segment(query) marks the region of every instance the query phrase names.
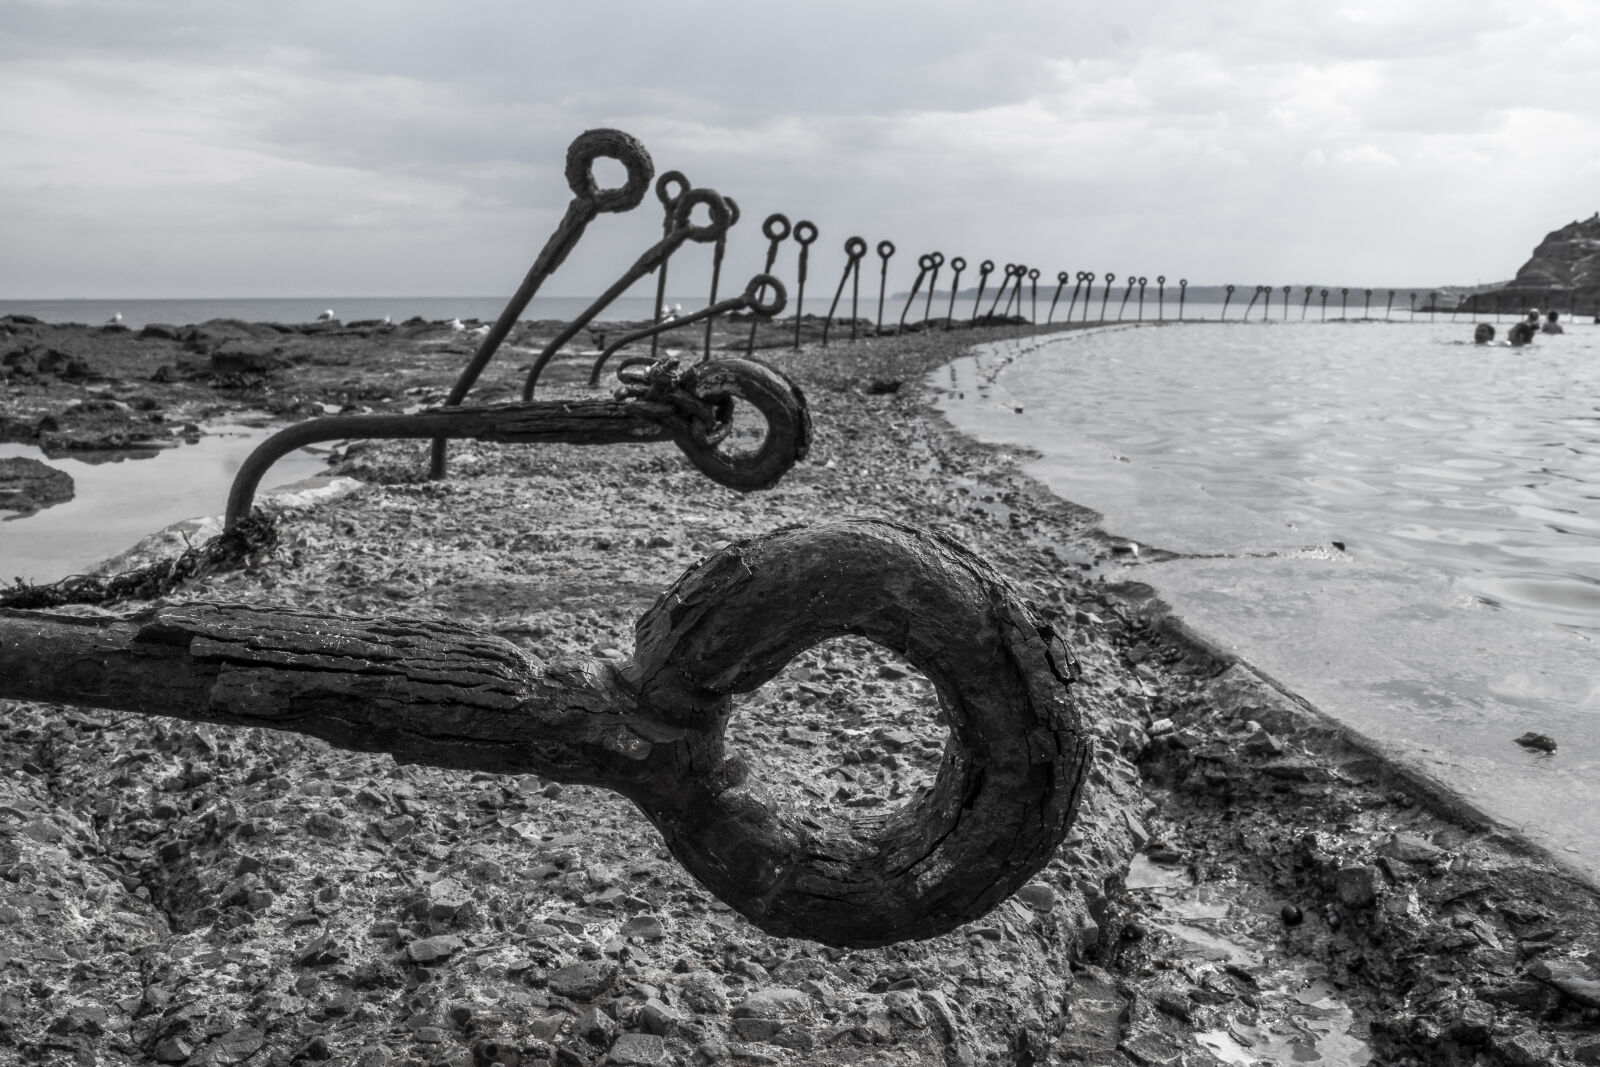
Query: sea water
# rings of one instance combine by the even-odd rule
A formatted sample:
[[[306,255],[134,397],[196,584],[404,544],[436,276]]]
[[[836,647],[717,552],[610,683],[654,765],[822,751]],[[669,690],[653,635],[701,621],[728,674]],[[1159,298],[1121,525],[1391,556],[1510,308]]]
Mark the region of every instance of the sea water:
[[[1011,362],[995,381],[1034,422],[1048,422],[1103,443],[1126,461],[1191,482],[1212,497],[1242,506],[1288,525],[1323,531],[1351,552],[1373,554],[1445,573],[1488,605],[1591,631],[1600,631],[1600,326],[1578,323],[1523,348],[1466,344],[1473,322],[1403,323],[1231,323],[1112,331],[1064,339]]]

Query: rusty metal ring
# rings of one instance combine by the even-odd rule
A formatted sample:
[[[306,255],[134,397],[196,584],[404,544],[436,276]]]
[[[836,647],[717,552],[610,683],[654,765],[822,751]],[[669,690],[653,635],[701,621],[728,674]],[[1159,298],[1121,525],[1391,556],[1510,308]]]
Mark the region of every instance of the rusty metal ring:
[[[929,255],[935,269],[942,267],[946,262],[942,252],[936,251]]]
[[[565,176],[570,189],[577,198],[590,202],[596,212],[625,212],[639,206],[648,190],[653,172],[653,162],[642,143],[630,135],[615,129],[594,129],[581,134],[569,145],[565,168]],[[623,186],[615,188],[600,188],[593,172],[593,163],[601,157],[617,160],[625,168],[627,177]]]
[[[1235,290],[1235,287],[1232,283],[1225,286],[1226,292],[1231,295]]]
[[[918,270],[924,272],[931,271],[934,267],[933,257],[929,254],[924,254],[918,257]]]
[[[1165,275],[1158,275],[1156,280],[1159,285],[1164,285],[1167,279]]]
[[[740,218],[740,210],[734,198],[733,197],[724,195],[723,200],[728,207],[729,215],[729,228],[737,224]]]
[[[1069,272],[1063,270],[1059,272],[1057,276],[1058,284],[1063,285],[1072,278]]]
[[[791,230],[791,223],[787,216],[779,211],[767,216],[762,225],[762,233],[771,241],[781,241],[789,237]]]
[[[1142,288],[1148,284],[1147,276],[1138,276],[1137,281],[1138,285]]]
[[[951,267],[956,272],[961,272],[965,270],[967,266],[967,262],[962,256],[955,256],[950,262]]]
[[[1085,281],[1092,283],[1097,279],[1097,274],[1092,271],[1086,271],[1083,276]]]
[[[864,257],[868,250],[868,243],[859,236],[852,236],[845,241],[844,250],[850,260],[858,260]]]
[[[1320,295],[1323,297],[1327,297],[1329,294],[1329,290],[1325,288],[1320,291]]]
[[[691,189],[676,200],[673,206],[673,224],[676,229],[684,230],[687,239],[702,243],[712,242],[725,235],[732,222],[732,214],[725,199],[713,189]],[[694,225],[691,221],[693,209],[703,204],[709,209],[710,222],[704,225]]]
[[[1186,288],[1188,284],[1187,278],[1181,278],[1179,281],[1180,288]]]
[[[795,224],[792,231],[793,239],[802,246],[808,246],[817,240],[819,233],[818,229],[814,223],[808,220],[803,220]]]
[[[655,184],[655,196],[670,213],[678,202],[692,188],[689,179],[681,171],[671,170],[660,175]],[[676,193],[670,190],[673,186],[677,187]]]
[[[1104,279],[1108,287],[1115,280],[1116,276],[1113,272],[1105,272]]]
[[[879,257],[886,260],[893,256],[896,252],[896,247],[892,241],[886,239],[879,242],[876,250]]]
[[[760,447],[752,452],[720,452],[726,438],[725,432],[712,441],[698,425],[675,440],[694,466],[721,485],[740,490],[769,489],[808,454],[812,431],[808,406],[798,386],[768,366],[753,360],[736,358],[700,363],[685,374],[681,386],[702,400],[716,405],[720,411],[737,398],[751,405],[766,421],[766,432]]]
[[[1037,268],[1029,268],[1027,273],[1028,279],[1035,281],[1040,277],[1041,271]]]
[[[787,297],[785,286],[777,277],[769,273],[761,273],[753,276],[743,291],[743,297],[750,311],[769,318],[780,314],[786,305]],[[760,297],[760,293],[770,287],[774,294],[770,301],[763,302]]]
[[[987,275],[994,271],[996,267],[995,261],[989,259],[985,259],[980,263],[979,268],[980,274]]]
[[[681,723],[691,745],[714,764],[672,779],[669,789],[642,786],[634,792],[676,858],[710,890],[769,933],[864,947],[934,936],[999,904],[1048,862],[1072,824],[1093,746],[1066,688],[1078,673],[1067,647],[989,564],[949,538],[879,519],[792,527],[731,546],[689,571],[638,620],[634,660],[623,668],[624,680],[657,715]],[[865,638],[904,657],[933,683],[950,736],[932,788],[890,817],[823,828],[808,810],[781,807],[722,742],[735,693],[752,692],[778,675],[795,656],[825,640],[850,635]]]

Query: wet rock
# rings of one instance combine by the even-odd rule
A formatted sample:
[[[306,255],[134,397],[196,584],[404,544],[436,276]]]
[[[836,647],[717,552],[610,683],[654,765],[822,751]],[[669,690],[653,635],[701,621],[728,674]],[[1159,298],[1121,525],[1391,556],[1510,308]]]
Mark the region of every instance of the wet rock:
[[[607,1067],[655,1067],[667,1063],[667,1055],[665,1045],[661,1037],[647,1034],[625,1033],[617,1038],[604,1062]]]
[[[0,458],[0,510],[18,511],[27,516],[45,508],[72,500],[75,492],[73,480],[69,474],[38,460],[26,457]]]
[[[447,959],[464,947],[461,939],[453,935],[441,935],[414,941],[406,947],[406,954],[408,959],[417,964],[433,964]]]
[[[1406,863],[1423,865],[1432,863],[1440,859],[1445,855],[1444,851],[1425,839],[1415,834],[1398,833],[1391,836],[1378,850],[1379,854]]]
[[[1526,969],[1529,975],[1555,988],[1571,1000],[1586,1007],[1600,1009],[1600,977],[1576,961],[1566,959],[1536,960]]]
[[[610,988],[619,973],[619,965],[605,960],[588,960],[556,969],[548,976],[547,985],[551,993],[574,1000],[590,1001]]]
[[[1541,733],[1530,731],[1514,739],[1514,743],[1531,750],[1549,753],[1554,753],[1557,749],[1557,742],[1549,736]]]
[[[1027,884],[1016,892],[1016,897],[1036,912],[1047,913],[1055,907],[1058,898],[1054,889],[1048,885],[1038,882]]]
[[[576,1033],[592,1044],[603,1047],[609,1046],[617,1032],[617,1023],[610,1015],[596,1007],[592,1007],[582,1014],[574,1025]]]
[[[1334,889],[1339,901],[1347,907],[1354,909],[1368,908],[1376,904],[1380,873],[1373,867],[1365,865],[1340,867],[1334,874]]]

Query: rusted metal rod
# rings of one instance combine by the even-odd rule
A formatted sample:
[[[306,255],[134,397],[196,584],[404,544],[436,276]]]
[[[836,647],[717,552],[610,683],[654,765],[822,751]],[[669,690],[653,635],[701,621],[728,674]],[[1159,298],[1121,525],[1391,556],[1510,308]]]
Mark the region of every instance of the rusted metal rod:
[[[729,225],[714,241],[711,283],[707,306],[716,306],[722,265],[725,254],[728,230],[739,221],[740,211],[734,198],[724,196],[724,200],[729,212]],[[706,317],[704,345],[701,357],[702,361],[710,359],[713,345],[713,331],[715,316]]]
[[[979,311],[989,275],[995,270],[994,260],[986,259],[980,263],[979,268],[980,279],[973,307],[972,318],[975,323],[979,315]]]
[[[936,287],[939,273],[945,262],[942,252],[936,251],[930,254],[932,269],[930,276],[924,311],[924,322],[925,326],[931,323],[931,304]]]
[[[722,197],[712,189],[692,189],[677,200],[673,228],[664,238],[641,256],[613,285],[552,339],[536,358],[523,385],[522,400],[530,402],[543,370],[564,345],[625,291],[651,272],[686,240],[709,243],[726,233],[733,217]],[[703,225],[693,223],[693,211],[702,205],[708,209],[709,222]]]
[[[893,242],[889,240],[881,240],[877,246],[876,251],[881,260],[880,273],[880,292],[879,297],[876,330],[878,334],[882,333],[883,312],[886,294],[887,270],[889,259],[896,253],[896,248]]]
[[[1066,270],[1057,272],[1058,285],[1051,302],[1047,316],[1047,325],[1051,323],[1053,319],[1053,315],[1063,288],[1071,276]]]
[[[779,245],[790,236],[792,228],[789,218],[779,211],[767,216],[762,225],[762,231],[769,241],[763,273],[771,274],[775,263]],[[752,317],[746,347],[746,357],[753,355],[754,347],[759,319]]]
[[[947,311],[945,327],[948,331],[953,325],[953,312],[959,285],[960,276],[967,266],[966,260],[960,256],[956,256],[950,262],[953,273],[951,285],[951,293]]]
[[[1112,284],[1117,276],[1112,272],[1107,272],[1104,276],[1104,286],[1102,294],[1102,300],[1099,321],[1103,322],[1106,321],[1106,308]]]
[[[728,546],[689,569],[637,620],[632,657],[539,663],[502,638],[450,623],[195,603],[157,607],[120,619],[0,610],[0,696],[311,735],[343,749],[392,754],[399,762],[542,778],[609,789],[632,801],[659,831],[667,848],[705,887],[767,933],[860,948],[939,936],[987,913],[1034,877],[1053,858],[1073,825],[1093,746],[1068,688],[1079,671],[1063,640],[988,563],[947,538],[886,521],[856,520],[788,528]],[[948,737],[934,784],[889,819],[873,816],[828,825],[778,801],[724,742],[736,694],[752,692],[776,677],[797,654],[830,638],[861,636],[905,658],[932,682]]]
[[[561,265],[583,234],[588,224],[601,213],[622,213],[638,206],[648,191],[655,166],[641,142],[620,130],[597,129],[583,132],[568,148],[564,175],[573,196],[559,225],[547,240],[518,289],[514,293],[448,394],[445,407],[460,405],[545,280]],[[616,159],[626,170],[626,179],[622,187],[601,189],[594,175],[594,163],[601,158]],[[442,438],[432,444],[429,473],[431,478],[443,478],[446,467],[446,444]]]
[[[656,181],[655,192],[664,209],[663,228],[663,240],[671,233],[677,204],[687,193],[692,186],[684,173],[674,170],[662,174]],[[668,268],[671,252],[661,258],[657,271],[657,286],[652,318],[653,323],[659,325],[667,313],[665,301]],[[651,333],[651,359],[658,358],[659,333]]]
[[[918,272],[913,286],[903,307],[897,328],[897,333],[903,333],[908,311],[918,296],[925,277],[933,270],[933,257],[928,254],[922,254],[918,260]]]
[[[793,234],[795,241],[800,246],[797,271],[797,295],[796,300],[793,349],[797,351],[801,348],[801,321],[808,265],[809,246],[818,239],[819,232],[815,224],[808,220],[802,220],[794,226]],[[779,313],[775,311],[769,314]]]
[[[856,340],[858,310],[860,263],[867,251],[867,242],[859,236],[852,236],[846,240],[844,247],[847,257],[847,262],[825,321],[822,340],[822,345],[826,347],[833,320],[847,280],[853,280],[852,297],[852,341]]]
[[[786,304],[786,291],[780,280],[769,274],[758,274],[753,277],[741,295],[715,304],[679,319],[661,322],[625,335],[600,352],[592,366],[589,381],[591,387],[598,385],[604,366],[611,356],[624,347],[646,337],[654,338],[663,333],[688,326],[703,319],[710,321],[719,316],[736,311],[747,310],[768,319],[781,313]],[[769,289],[774,293],[769,300],[761,300],[761,293]]]
[[[524,443],[610,444],[673,440],[700,470],[726,486],[745,489],[766,488],[808,452],[811,433],[809,410],[799,389],[772,368],[746,360],[722,360],[699,364],[680,374],[670,362],[656,361],[625,380],[624,396],[603,400],[548,401],[434,409],[405,415],[337,416],[307,420],[282,429],[255,448],[237,471],[227,502],[226,525],[231,529],[249,513],[261,478],[277,459],[305,445],[322,441],[356,439],[463,439]],[[717,450],[727,430],[721,405],[734,398],[746,399],[767,421],[766,438],[758,452],[725,456]]]

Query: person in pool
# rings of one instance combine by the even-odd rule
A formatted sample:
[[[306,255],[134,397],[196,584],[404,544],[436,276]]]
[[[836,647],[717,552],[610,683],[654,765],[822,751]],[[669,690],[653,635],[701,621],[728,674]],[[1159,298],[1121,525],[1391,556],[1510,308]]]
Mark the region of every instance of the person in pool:
[[[1564,333],[1564,328],[1558,323],[1559,312],[1552,310],[1547,313],[1547,320],[1541,328],[1541,332],[1548,334],[1560,334]]]
[[[1508,337],[1510,344],[1514,347],[1520,347],[1532,342],[1537,334],[1538,328],[1535,324],[1535,322],[1523,321],[1516,324],[1509,330]]]
[[[1481,345],[1493,342],[1496,332],[1495,327],[1488,323],[1480,323],[1475,327],[1474,338],[1474,342]]]

